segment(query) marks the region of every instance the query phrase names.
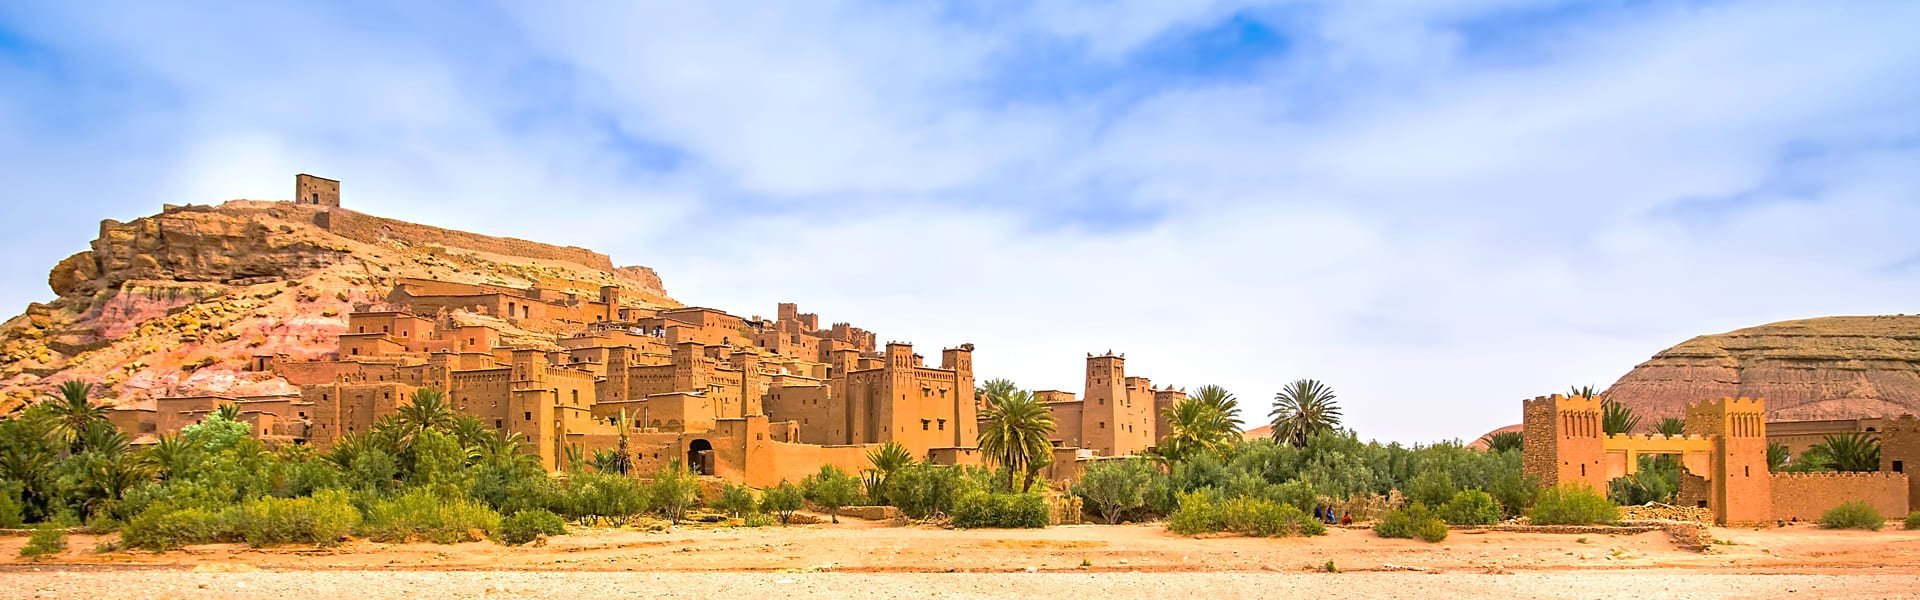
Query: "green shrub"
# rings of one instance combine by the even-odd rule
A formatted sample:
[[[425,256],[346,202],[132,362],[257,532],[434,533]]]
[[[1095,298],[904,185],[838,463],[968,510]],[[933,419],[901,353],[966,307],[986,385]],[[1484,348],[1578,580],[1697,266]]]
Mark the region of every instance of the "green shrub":
[[[67,549],[67,538],[65,530],[54,525],[43,523],[33,531],[27,542],[20,551],[21,557],[36,558],[57,554]]]
[[[763,527],[773,525],[780,522],[775,517],[767,514],[755,512],[745,514],[742,520],[742,526],[747,527]]]
[[[1429,506],[1439,506],[1447,502],[1456,495],[1458,489],[1450,475],[1444,470],[1435,469],[1422,472],[1409,481],[1405,489],[1406,497],[1412,502],[1425,504]]]
[[[543,535],[548,536],[564,535],[567,531],[565,521],[555,513],[542,509],[533,509],[518,512],[501,521],[500,541],[505,545],[518,545],[528,543]]]
[[[1850,501],[1841,504],[1823,513],[1819,521],[1822,527],[1832,529],[1851,529],[1880,530],[1885,524],[1885,517],[1873,506],[1863,501]]]
[[[1179,493],[1177,507],[1169,518],[1167,527],[1173,532],[1184,535],[1222,531],[1224,525],[1220,507],[1214,502],[1211,495],[1203,491]]]
[[[968,529],[977,528],[1045,528],[1049,522],[1049,511],[1045,499],[1038,494],[993,494],[982,492],[975,492],[960,499],[954,510],[953,525],[958,528]]]
[[[1904,523],[1904,528],[1908,530],[1913,530],[1920,529],[1920,511],[1915,511],[1909,513],[1906,517]]]
[[[488,507],[463,498],[445,498],[421,489],[416,489],[391,499],[376,500],[370,503],[361,530],[366,537],[383,542],[405,542],[417,540],[446,544],[485,539],[499,531],[501,520],[499,514]]]
[[[652,506],[651,497],[652,489],[635,479],[617,474],[584,472],[571,474],[562,486],[555,490],[554,511],[576,520],[587,517],[625,517],[646,512]],[[531,485],[523,483],[513,487],[525,488]],[[534,506],[522,506],[520,510],[540,507]]]
[[[322,546],[331,546],[344,539],[361,521],[360,514],[352,505],[346,492],[339,490],[324,490],[314,496],[306,498],[262,498],[246,502],[238,507],[239,517],[235,522],[239,534],[249,544],[256,547],[278,544],[299,543],[310,543]]]
[[[777,515],[780,523],[784,525],[790,522],[793,513],[804,506],[804,493],[798,486],[790,482],[783,481],[777,485],[764,491],[761,500],[761,510]]]
[[[1588,487],[1576,484],[1567,484],[1541,490],[1529,515],[1531,523],[1541,525],[1578,525],[1613,524],[1619,522],[1619,509],[1606,498]]]
[[[901,469],[892,474],[887,481],[884,502],[901,509],[903,514],[913,519],[927,519],[942,515],[951,515],[959,499],[974,492],[989,489],[981,481],[988,476],[981,469],[959,466],[946,466],[918,463]]]
[[[1459,491],[1439,509],[1439,513],[1442,519],[1451,525],[1489,525],[1499,523],[1503,514],[1500,506],[1489,493],[1475,489]]]
[[[11,486],[0,485],[0,529],[16,529],[22,527],[24,523],[24,509],[16,494]]]
[[[714,503],[713,508],[735,517],[743,517],[754,512],[756,507],[752,491],[744,485],[729,483],[722,488],[719,498]]]
[[[1219,503],[1220,523],[1224,530],[1257,537],[1280,537],[1296,535],[1316,536],[1325,534],[1325,525],[1299,509],[1289,504],[1276,503],[1265,498],[1237,497]]]
[[[1391,511],[1384,515],[1374,527],[1376,534],[1385,538],[1416,538],[1431,542],[1438,542],[1444,540],[1448,533],[1447,527],[1425,504],[1416,502],[1405,508]]]
[[[1145,506],[1147,488],[1155,469],[1144,460],[1128,459],[1126,460],[1098,461],[1089,464],[1079,481],[1072,486],[1072,491],[1109,524],[1117,523],[1126,512]]]
[[[655,473],[653,481],[649,486],[649,499],[656,510],[671,522],[677,524],[687,509],[695,505],[698,498],[698,484],[693,474],[675,461],[663,467]]]
[[[838,523],[837,512],[840,507],[852,505],[860,501],[861,484],[859,479],[832,465],[823,465],[820,471],[804,479],[801,485],[807,501],[826,509],[833,523]]]
[[[240,539],[233,526],[234,518],[231,510],[213,510],[199,507],[181,508],[160,504],[148,508],[127,522],[122,531],[122,541],[127,547],[161,551],[192,545],[224,541],[236,541]]]

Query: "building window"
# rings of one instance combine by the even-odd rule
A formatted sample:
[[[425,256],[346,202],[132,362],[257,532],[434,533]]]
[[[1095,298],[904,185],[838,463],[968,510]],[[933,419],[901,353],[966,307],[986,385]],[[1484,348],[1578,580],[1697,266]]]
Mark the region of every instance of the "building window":
[[[922,419],[921,422],[923,431],[929,430],[930,426],[930,421],[926,419]]]
[[[1892,472],[1900,473],[1904,472],[1902,460],[1893,460],[1891,463],[1891,468]]]
[[[522,413],[524,414],[524,419],[529,421],[532,420],[532,415],[530,411]]]
[[[938,419],[938,429],[944,431],[945,427],[946,419]]]
[[[1100,429],[1105,429],[1105,423],[1103,422],[1099,422],[1098,424]]]
[[[502,428],[503,424],[501,419],[494,419],[494,427],[497,429]]]

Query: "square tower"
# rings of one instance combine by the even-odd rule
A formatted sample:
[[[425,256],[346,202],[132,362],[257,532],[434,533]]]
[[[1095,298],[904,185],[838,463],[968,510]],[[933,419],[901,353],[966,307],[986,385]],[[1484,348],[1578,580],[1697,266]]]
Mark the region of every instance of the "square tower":
[[[1771,477],[1766,459],[1765,409],[1763,400],[1743,397],[1700,402],[1688,407],[1685,428],[1688,433],[1706,435],[1714,439],[1714,451],[1711,458],[1709,500],[1715,514],[1715,521],[1722,525],[1772,520]]]
[[[341,207],[339,181],[302,173],[296,175],[296,189],[293,201],[298,204],[328,207]]]
[[[1605,455],[1600,400],[1591,397],[1554,395],[1550,397],[1540,397],[1524,402],[1523,437],[1523,470],[1538,481],[1540,485],[1548,487],[1570,483],[1586,486],[1605,494],[1608,482],[1603,463]]]

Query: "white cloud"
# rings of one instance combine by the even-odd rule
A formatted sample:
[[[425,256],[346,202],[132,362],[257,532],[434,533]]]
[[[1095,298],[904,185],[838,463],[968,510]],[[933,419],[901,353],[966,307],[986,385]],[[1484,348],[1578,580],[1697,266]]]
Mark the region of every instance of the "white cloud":
[[[1321,377],[1339,390],[1362,435],[1409,441],[1471,436],[1518,419],[1518,399],[1579,384],[1603,385],[1655,351],[1692,335],[1799,316],[1903,311],[1920,285],[1887,267],[1920,255],[1909,225],[1920,221],[1920,91],[1901,82],[1920,65],[1920,48],[1896,30],[1915,14],[1862,14],[1797,3],[1623,10],[1575,22],[1513,25],[1537,38],[1503,54],[1457,25],[1525,2],[1255,8],[1253,15],[1282,15],[1289,49],[1240,77],[1087,89],[1070,100],[1000,97],[993,88],[1036,36],[1084,49],[1088,60],[1119,70],[1139,47],[1218,21],[1238,6],[1146,2],[1042,5],[957,23],[936,10],[843,4],[803,9],[716,4],[480,10],[455,20],[402,12],[368,23],[322,10],[276,9],[216,19],[153,13],[111,24],[83,14],[29,32],[80,66],[112,65],[151,101],[115,105],[106,129],[68,137],[33,128],[33,102],[0,102],[0,157],[15,158],[17,194],[75,197],[90,208],[22,209],[9,199],[5,215],[91,221],[99,208],[284,195],[289,173],[306,170],[343,178],[348,203],[378,214],[597,249],[659,269],[676,298],[746,314],[767,314],[782,300],[922,346],[979,343],[979,368],[1032,386],[1077,389],[1085,351],[1126,351],[1132,371],[1167,385],[1227,384],[1261,417],[1270,394],[1292,377]],[[57,253],[24,247],[5,275],[35,289]],[[86,170],[159,176],[151,182],[79,181]],[[655,145],[671,157],[636,167],[632,145]]]

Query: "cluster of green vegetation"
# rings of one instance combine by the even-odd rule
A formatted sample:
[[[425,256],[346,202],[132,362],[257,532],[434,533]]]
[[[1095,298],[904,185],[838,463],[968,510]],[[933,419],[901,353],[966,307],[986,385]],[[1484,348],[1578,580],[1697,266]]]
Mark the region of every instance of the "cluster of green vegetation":
[[[270,449],[254,437],[233,406],[223,407],[197,423],[144,448],[132,449],[125,435],[107,423],[103,409],[90,402],[86,384],[68,383],[58,397],[34,405],[15,418],[0,420],[0,527],[34,523],[121,531],[123,546],[158,550],[205,542],[245,542],[258,546],[293,543],[331,545],[353,535],[380,541],[426,541],[444,543],[484,539],[521,544],[538,536],[564,533],[566,520],[619,522],[645,513],[676,522],[699,502],[696,477],[678,464],[668,464],[643,480],[620,473],[631,468],[632,460],[575,461],[563,476],[549,476],[517,434],[503,434],[472,417],[455,414],[437,391],[425,390],[366,432],[347,434],[325,453],[299,444]],[[759,515],[763,507],[749,497],[739,511]],[[767,506],[789,511],[799,509],[776,496]]]
[[[1885,525],[1886,518],[1878,509],[1863,501],[1850,501],[1841,504],[1823,513],[1819,521],[1821,527],[1833,529],[1858,529],[1878,531]],[[1909,523],[1913,522],[1910,516]]]
[[[1449,531],[1448,526],[1423,503],[1415,502],[1405,508],[1389,511],[1376,522],[1374,530],[1379,537],[1392,538],[1416,538],[1429,542],[1439,542],[1446,538]]]

